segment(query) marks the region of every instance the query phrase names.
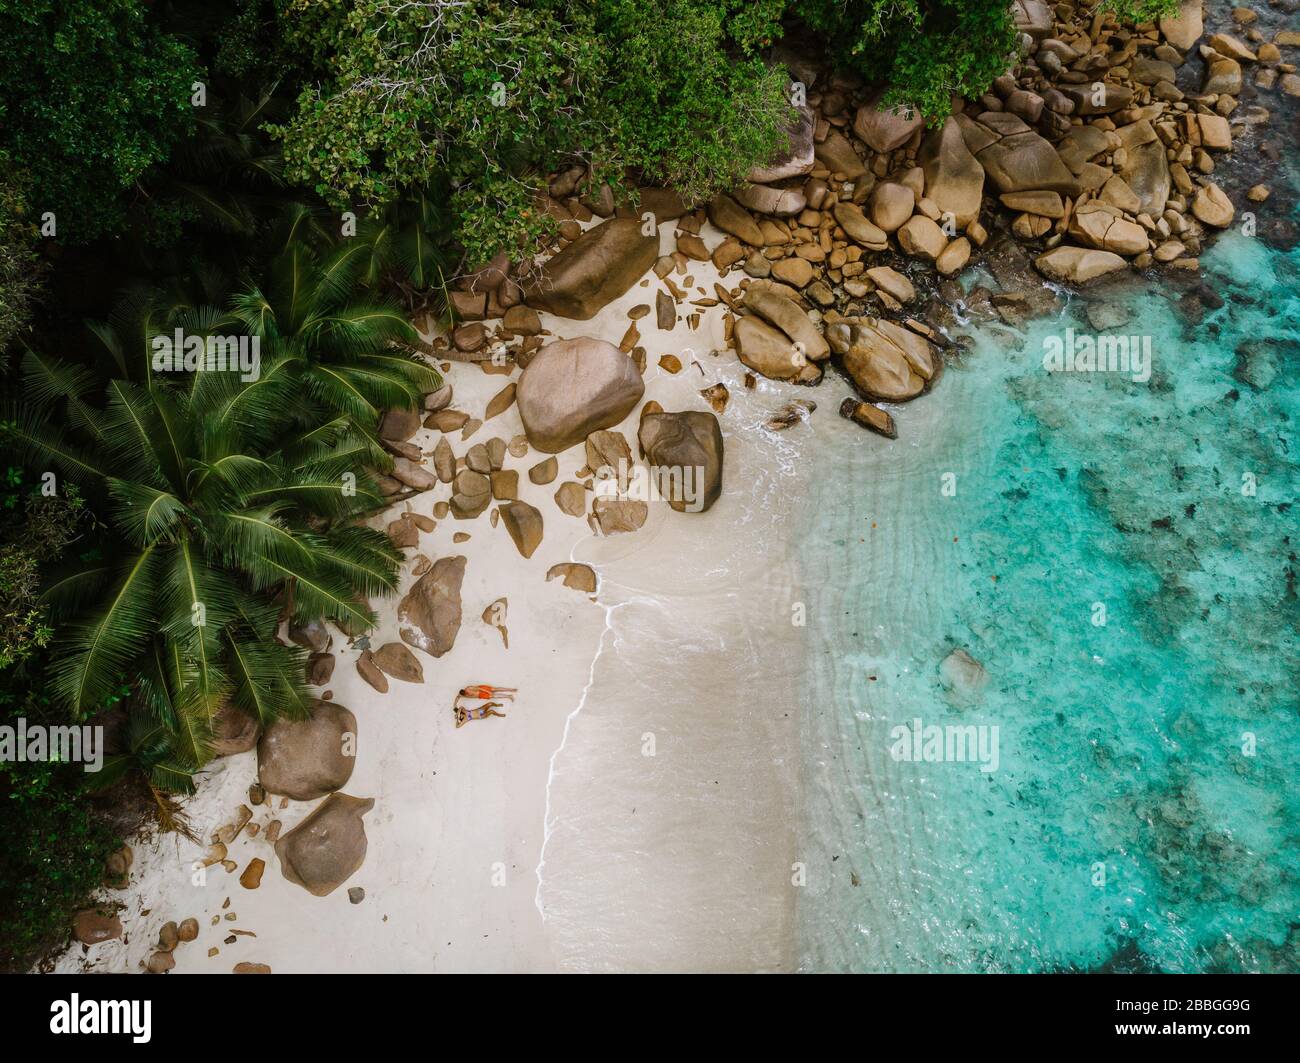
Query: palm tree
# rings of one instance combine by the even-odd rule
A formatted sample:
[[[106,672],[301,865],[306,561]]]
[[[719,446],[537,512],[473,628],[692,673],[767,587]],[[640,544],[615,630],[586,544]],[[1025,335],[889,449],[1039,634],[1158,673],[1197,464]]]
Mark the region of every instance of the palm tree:
[[[453,220],[445,193],[440,196],[428,190],[418,190],[374,211],[359,227],[356,239],[365,244],[367,251],[359,279],[368,287],[378,289],[389,285],[401,291],[408,308],[412,311],[431,307],[440,317],[446,310],[446,277],[453,269],[456,256],[452,238]]]
[[[110,381],[105,408],[97,407],[93,374],[27,350],[22,363],[26,403],[3,423],[2,437],[37,468],[57,470],[98,494],[119,548],[101,562],[54,573],[42,597],[61,631],[51,668],[53,696],[82,720],[95,712],[125,679],[132,686],[134,710],[165,729],[170,755],[149,754],[160,782],[174,784],[176,773],[197,770],[208,758],[214,720],[227,704],[265,724],[279,716],[302,713],[306,702],[303,650],[279,644],[275,634],[283,615],[300,622],[324,616],[363,630],[374,621],[365,598],[394,590],[399,555],[383,534],[352,522],[384,502],[364,463],[373,442],[345,416],[312,417],[313,403],[299,401],[301,374],[284,370],[299,355],[279,343],[257,382],[245,382],[234,372],[198,371],[177,382],[144,364],[142,379]],[[333,326],[322,322],[315,335],[327,335]],[[155,751],[155,737],[141,745]]]
[[[333,414],[347,416],[358,430],[369,431],[388,408],[417,408],[423,395],[442,386],[438,372],[411,349],[418,336],[402,309],[393,301],[361,286],[374,265],[374,244],[359,238],[344,239],[335,247],[319,252],[309,234],[315,216],[303,206],[290,210],[280,238],[281,249],[270,265],[266,284],[250,284],[231,301],[231,315],[248,335],[260,339],[264,358],[269,352],[278,370],[296,379],[306,395]]]

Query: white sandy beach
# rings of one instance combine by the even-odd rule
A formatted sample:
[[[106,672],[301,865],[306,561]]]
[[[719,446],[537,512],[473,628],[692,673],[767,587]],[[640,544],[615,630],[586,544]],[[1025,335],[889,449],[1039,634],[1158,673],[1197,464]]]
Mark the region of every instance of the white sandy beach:
[[[532,485],[526,471],[545,456],[532,451],[505,464],[520,471],[520,497],[542,511],[546,533],[531,560],[519,556],[503,525],[446,518],[409,553],[398,595],[409,589],[415,557],[466,556],[462,625],[453,649],[438,660],[418,652],[426,680],[377,693],[356,674],[357,649],[333,630],[337,667],[327,689],[359,719],[357,764],[343,793],[376,799],[365,821],[369,849],[363,867],[331,895],[320,899],[284,879],[264,828],[274,818],[288,831],[316,805],[270,797],[228,850],[238,869],[193,870],[204,849],[176,837],[136,840],[130,887],[104,896],[123,905],[124,937],[86,949],[76,944],[58,960],[57,970],[139,970],[167,920],[199,919],[200,937],[175,949],[176,972],[228,973],[240,961],[268,964],[274,972],[354,972],[745,969],[790,970],[793,964],[792,827],[797,765],[799,631],[790,622],[793,575],[783,519],[801,492],[796,463],[803,424],[779,435],[758,425],[791,398],[814,398],[825,418],[849,389],[837,380],[812,390],[766,381],[746,392],[743,367],[723,345],[723,306],[703,309],[700,328],[657,332],[652,316],[641,321],[648,358],[645,395],[668,410],[709,409],[698,390],[723,379],[733,399],[720,419],[727,449],[722,499],[706,514],[679,514],[656,502],[642,530],[604,539],[558,509],[552,494],[586,462],[581,446],[559,455],[560,475],[549,486]],[[255,751],[213,762],[186,809],[201,839],[233,819],[257,773]],[[588,322],[541,316],[554,339],[585,335],[620,342],[631,306],[652,301],[660,282],[651,274]],[[474,681],[521,688],[506,718],[455,728],[450,707],[457,689]],[[476,417],[510,378],[457,362],[449,372],[454,407]],[[550,565],[571,560],[591,563],[602,581],[595,599],[543,578]],[[453,448],[523,432],[514,406]],[[379,528],[407,507],[427,515],[451,490],[442,484],[375,519]],[[381,603],[372,647],[397,640],[396,597]],[[502,596],[508,598],[509,650],[480,614]],[[711,263],[691,262],[691,297],[712,296],[717,273]],[[259,889],[244,889],[237,878],[255,856],[268,864]],[[423,428],[412,441],[430,455],[440,434]],[[619,428],[634,449],[639,405]],[[684,362],[675,377],[656,364],[668,352]],[[348,887],[363,887],[364,901],[349,903]],[[672,250],[672,227],[663,227],[662,248]],[[710,227],[703,234],[712,248],[722,236]]]

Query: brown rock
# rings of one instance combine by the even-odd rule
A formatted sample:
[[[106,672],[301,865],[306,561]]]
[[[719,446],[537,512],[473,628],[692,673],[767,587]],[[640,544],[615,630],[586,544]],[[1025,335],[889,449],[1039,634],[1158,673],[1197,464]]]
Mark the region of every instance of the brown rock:
[[[277,842],[275,848],[284,877],[290,882],[302,886],[315,896],[326,896],[350,877],[363,863],[368,846],[362,818],[374,805],[373,799],[361,799],[334,792],[295,828]]]
[[[452,515],[457,519],[471,519],[481,514],[489,505],[491,498],[491,486],[487,476],[467,468],[456,475],[451,502]]]
[[[389,409],[380,421],[379,434],[382,439],[395,442],[406,442],[420,429],[423,416],[419,410]]]
[[[641,501],[598,498],[593,502],[592,526],[599,534],[606,535],[630,532],[637,530],[643,525],[648,515],[648,505]]]
[[[427,573],[419,578],[398,606],[399,635],[404,642],[437,658],[449,651],[453,647],[461,622],[461,590],[467,558],[461,555],[439,558]]]
[[[218,709],[213,725],[213,738],[211,745],[215,756],[225,756],[245,752],[253,748],[257,743],[260,732],[259,723],[227,702],[223,702]]]
[[[543,535],[543,519],[541,513],[533,506],[523,501],[512,501],[501,507],[502,521],[521,555],[526,558],[530,557],[540,543]]]
[[[525,299],[531,306],[573,319],[590,319],[605,305],[625,293],[653,265],[658,253],[658,237],[653,235],[642,235],[640,219],[615,219],[594,226],[550,259],[524,287]]]
[[[493,499],[501,501],[510,501],[518,498],[518,470],[495,470],[490,475],[490,479]]]
[[[565,587],[578,590],[585,593],[595,593],[597,588],[597,578],[593,569],[586,564],[574,563],[561,563],[551,567],[545,576],[548,582],[555,578],[561,578]]]
[[[886,233],[893,233],[913,214],[915,207],[915,195],[912,189],[900,183],[889,181],[877,184],[872,191],[870,210],[871,219],[876,227]]]
[[[882,153],[890,152],[901,146],[918,130],[922,128],[924,120],[919,110],[904,105],[896,106],[883,104],[883,92],[878,92],[865,104],[858,109],[853,126],[855,134],[875,151]]]
[[[502,413],[514,404],[516,395],[516,384],[512,382],[491,398],[486,408],[483,419],[485,422]]]
[[[170,951],[161,950],[153,953],[146,962],[146,970],[153,974],[163,974],[175,967],[175,959]]]
[[[586,491],[582,484],[571,481],[565,481],[554,494],[555,502],[561,511],[572,517],[582,517],[586,510]]]
[[[834,216],[851,240],[870,249],[881,250],[888,246],[888,238],[886,232],[867,219],[860,207],[850,202],[837,202],[833,210]]]
[[[259,887],[265,867],[265,861],[260,858],[252,858],[238,880],[242,887],[249,890],[254,890]]]
[[[1050,279],[1066,283],[1082,284],[1126,267],[1125,260],[1112,252],[1062,245],[1046,252],[1034,260],[1035,267]]]
[[[676,326],[676,303],[667,292],[661,290],[656,293],[656,319],[657,325],[660,330],[670,331]]]
[[[1231,224],[1236,210],[1226,195],[1217,185],[1211,183],[1203,186],[1198,190],[1192,204],[1192,211],[1195,217],[1202,222],[1213,227],[1224,228]]]
[[[322,686],[329,682],[335,668],[336,658],[332,653],[317,653],[309,656],[307,664],[306,678],[309,685]]]
[[[886,411],[874,405],[850,397],[843,400],[840,407],[840,415],[887,438],[893,439],[897,438],[897,430],[892,416]]]
[[[804,259],[796,257],[791,257],[778,260],[771,264],[771,273],[778,280],[795,288],[802,288],[810,284],[815,275],[812,265]]]
[[[751,215],[733,199],[726,195],[719,195],[712,200],[708,207],[708,217],[715,227],[736,237],[751,246],[762,247],[764,242],[761,231]]]
[[[650,414],[641,419],[638,434],[640,446],[652,469],[657,470],[660,493],[676,512],[702,512],[709,509],[721,494],[724,448],[719,422],[715,414],[698,411]]]
[[[554,481],[558,472],[558,460],[553,456],[533,466],[529,471],[529,480],[536,485],[545,485]]]
[[[386,528],[386,532],[394,547],[398,549],[408,549],[418,546],[419,536],[419,528],[404,516],[389,523]]]
[[[436,475],[404,457],[395,457],[392,474],[398,481],[417,491],[427,491],[435,487],[438,481]]]
[[[754,316],[739,319],[735,326],[733,337],[741,361],[748,367],[769,378],[790,380],[799,377],[806,364],[805,356],[796,349],[792,341],[781,332]]]
[[[269,725],[258,744],[258,767],[260,784],[269,792],[301,801],[313,800],[344,786],[350,778],[355,765],[357,721],[351,711],[337,702],[311,701],[306,719],[298,720],[281,717]],[[358,660],[358,671],[367,678]]]
[[[619,423],[635,406],[644,393],[644,384],[634,362],[611,344],[590,337],[558,341],[543,348],[524,371],[518,383],[517,404],[531,446],[546,453],[557,453],[584,439],[593,431]]]
[[[924,337],[883,319],[876,319],[852,326],[849,348],[843,356],[844,369],[862,392],[871,398],[883,401],[904,401],[918,395],[937,371],[937,360],[933,347]]]
[[[941,228],[931,219],[918,214],[909,219],[896,233],[900,249],[907,255],[936,261],[943,252],[948,240]]]
[[[424,679],[421,664],[406,646],[400,643],[388,643],[373,652],[373,662],[389,676],[410,683],[422,683]]]
[[[752,168],[745,179],[756,184],[766,184],[798,176],[809,172],[814,166],[814,139],[813,134],[815,117],[811,109],[805,106],[798,108],[798,114],[788,127],[786,141],[766,164]]]
[[[1044,189],[1071,195],[1076,194],[1077,182],[1049,142],[1031,130],[1015,115],[985,112],[976,123],[962,117],[958,118],[967,146],[990,179],[1002,193]]]
[[[1159,29],[1170,45],[1185,53],[1190,50],[1203,33],[1202,9],[1202,0],[1183,0],[1176,15],[1163,17],[1159,21]]]
[[[113,912],[105,908],[90,908],[79,911],[74,915],[72,923],[73,935],[79,943],[93,945],[107,940],[120,938],[123,930],[119,917]]]
[[[1096,201],[1084,204],[1076,209],[1070,220],[1069,231],[1074,238],[1093,247],[1123,255],[1131,256],[1146,251],[1149,241],[1145,230],[1135,223],[1116,216]]]
[[[533,308],[520,304],[507,309],[502,320],[503,327],[508,331],[517,335],[530,336],[539,334],[542,330],[541,322],[537,313]]]
[[[978,218],[983,194],[984,169],[969,149],[962,134],[962,127],[955,118],[949,116],[938,131],[931,131],[924,140],[918,157],[924,176],[925,197],[933,201],[942,214],[951,215],[957,228],[965,228]]]
[[[460,431],[470,420],[469,415],[460,410],[442,409],[431,414],[424,420],[425,427],[439,431],[445,434]]]
[[[883,266],[869,268],[865,273],[878,288],[885,292],[901,304],[906,304],[912,301],[916,296],[915,288],[907,277],[890,267]]]
[[[439,481],[443,483],[451,483],[455,476],[456,459],[451,446],[445,436],[440,438],[434,450],[433,457],[434,470]]]
[[[368,650],[363,652],[357,659],[356,668],[359,675],[370,685],[380,693],[387,693],[389,685],[386,677],[374,662],[372,654]]]
[[[744,305],[784,333],[792,343],[798,345],[806,357],[814,361],[824,360],[830,353],[828,344],[806,313],[795,303],[776,292],[751,286],[745,294]]]
[[[947,244],[935,263],[937,271],[944,276],[950,276],[957,273],[966,266],[969,261],[972,249],[969,240],[965,237],[958,237]]]
[[[826,168],[831,174],[842,173],[847,179],[854,180],[866,174],[867,170],[861,158],[854,150],[850,142],[841,133],[831,130],[824,141],[815,146],[816,161]]]

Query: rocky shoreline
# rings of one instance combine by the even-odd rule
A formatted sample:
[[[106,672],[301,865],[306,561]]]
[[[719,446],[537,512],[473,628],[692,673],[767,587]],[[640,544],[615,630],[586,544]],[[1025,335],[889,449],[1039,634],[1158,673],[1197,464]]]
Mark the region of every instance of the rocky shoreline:
[[[805,97],[784,153],[749,175],[752,183],[693,210],[665,189],[640,189],[640,203],[616,208],[610,188],[590,189],[581,166],[554,175],[543,208],[559,222],[558,254],[527,272],[501,258],[461,282],[450,298],[459,324],[431,353],[453,360],[488,360],[526,368],[543,343],[531,307],[581,321],[636,283],[650,267],[663,286],[654,295],[655,322],[662,330],[711,306],[725,305],[728,343],[751,372],[773,379],[816,385],[831,364],[852,382],[862,400],[843,412],[886,436],[895,433],[892,415],[872,403],[904,403],[935,386],[957,305],[978,306],[952,279],[969,266],[992,266],[1005,291],[988,297],[993,313],[1013,323],[1045,310],[1052,300],[1041,279],[1076,288],[1149,269],[1195,277],[1205,240],[1240,218],[1216,171],[1225,153],[1271,119],[1267,107],[1241,103],[1243,92],[1300,95],[1300,77],[1283,55],[1300,44],[1300,33],[1280,29],[1267,41],[1251,9],[1233,8],[1234,32],[1206,33],[1199,0],[1186,0],[1177,16],[1130,29],[1088,6],[1021,0],[1013,6],[1023,51],[1020,63],[978,101],[955,101],[953,115],[931,130],[914,114],[883,107],[880,91],[820,69],[786,47],[778,51]],[[652,340],[634,319],[620,346],[644,370]],[[692,264],[709,259],[726,280],[710,291],[693,284]],[[674,251],[657,257],[655,231],[668,223],[675,228]],[[1257,183],[1245,193],[1252,214],[1272,191]],[[707,222],[724,235],[712,248],[701,237]],[[1010,281],[1007,262],[1026,267],[1020,280]]]
[[[749,175],[752,183],[703,205],[688,205],[666,190],[644,188],[636,205],[617,206],[610,188],[591,189],[581,166],[553,175],[544,206],[561,233],[552,255],[525,265],[500,258],[457,282],[449,295],[456,322],[446,333],[426,321],[427,352],[444,366],[506,378],[484,404],[459,409],[452,383],[426,397],[421,411],[389,411],[379,429],[395,465],[379,482],[392,506],[379,520],[408,559],[411,583],[396,608],[395,638],[377,645],[343,630],[357,674],[379,695],[398,682],[424,684],[420,653],[436,660],[452,651],[463,626],[466,556],[422,554],[420,538],[452,520],[452,543],[467,543],[480,516],[505,528],[520,558],[532,558],[552,516],[520,495],[552,484],[560,517],[582,518],[599,537],[637,532],[649,517],[648,500],[605,490],[613,471],[635,466],[631,444],[619,428],[634,413],[637,452],[652,468],[698,471],[690,497],[667,498],[677,512],[705,513],[723,492],[726,387],[704,368],[735,352],[751,390],[760,378],[815,387],[832,367],[855,391],[839,405],[841,415],[882,436],[896,437],[895,409],[937,386],[946,360],[961,355],[965,322],[998,320],[1012,329],[1059,307],[1062,289],[1102,288],[1152,270],[1185,288],[1189,314],[1219,298],[1199,281],[1199,254],[1214,232],[1240,221],[1241,194],[1216,171],[1224,157],[1269,123],[1269,111],[1240,97],[1261,91],[1300,95],[1293,56],[1300,34],[1281,30],[1265,41],[1253,11],[1234,9],[1235,33],[1206,33],[1199,0],[1186,0],[1178,17],[1130,30],[1085,6],[1018,0],[1015,9],[1025,55],[980,101],[962,101],[937,129],[881,105],[879,91],[817,68],[786,49],[779,54],[806,92],[785,153]],[[324,688],[306,720],[276,722],[264,734],[233,716],[218,737],[223,756],[257,749],[258,780],[248,799],[271,814],[264,823],[245,805],[212,835],[202,865],[238,870],[226,850],[243,833],[273,844],[285,879],[318,897],[329,895],[361,868],[368,847],[363,820],[376,801],[344,794],[356,757],[339,751],[358,720]],[[310,650],[308,681],[320,689],[336,680],[334,634],[322,623],[287,630],[286,637]],[[667,410],[646,392],[647,371],[655,368],[672,378],[698,370],[701,409]],[[559,323],[588,321],[632,291],[637,297],[618,343]],[[598,594],[597,570],[569,559],[547,566],[544,579],[590,597]],[[197,921],[167,922],[145,969],[165,972],[178,943],[197,937]],[[78,915],[77,940],[89,946],[123,934],[118,917],[89,910]],[[325,800],[282,837],[271,795],[280,802]],[[817,404],[803,398],[773,411],[767,430],[790,428]],[[505,596],[484,608],[481,620],[510,645]],[[706,336],[719,319],[725,349],[681,347],[681,330]],[[1099,331],[1122,323],[1102,299],[1088,302],[1088,318]],[[266,860],[255,857],[238,880],[244,889],[258,889]],[[1244,195],[1252,211],[1270,199],[1271,189],[1256,183]],[[414,503],[429,492],[446,492],[424,513]],[[981,270],[969,288],[957,278],[968,269]]]

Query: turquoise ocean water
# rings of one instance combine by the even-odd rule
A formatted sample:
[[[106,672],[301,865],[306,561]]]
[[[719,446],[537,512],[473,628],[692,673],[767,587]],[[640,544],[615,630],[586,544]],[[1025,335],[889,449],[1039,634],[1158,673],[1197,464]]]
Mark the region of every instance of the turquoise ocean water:
[[[900,413],[900,440],[888,444],[834,419],[820,420],[817,488],[802,521],[800,561],[810,600],[799,841],[808,884],[797,892],[797,950],[802,970],[1300,970],[1300,693],[1300,611],[1296,583],[1300,537],[1300,254],[1229,233],[1202,260],[1208,283],[1225,301],[1194,324],[1178,310],[1178,293],[1155,282],[1123,296],[1131,321],[1113,332],[1151,336],[1154,369],[1146,384],[1115,374],[1049,374],[1042,366],[1044,336],[1093,331],[1076,299],[1059,320],[1035,321],[1021,331],[982,325],[974,346],[933,392]],[[997,727],[999,766],[990,773],[971,763],[910,763],[891,756],[891,729],[919,718],[925,724]],[[957,646],[984,664],[989,681],[975,704],[951,700],[940,683],[938,664]]]

